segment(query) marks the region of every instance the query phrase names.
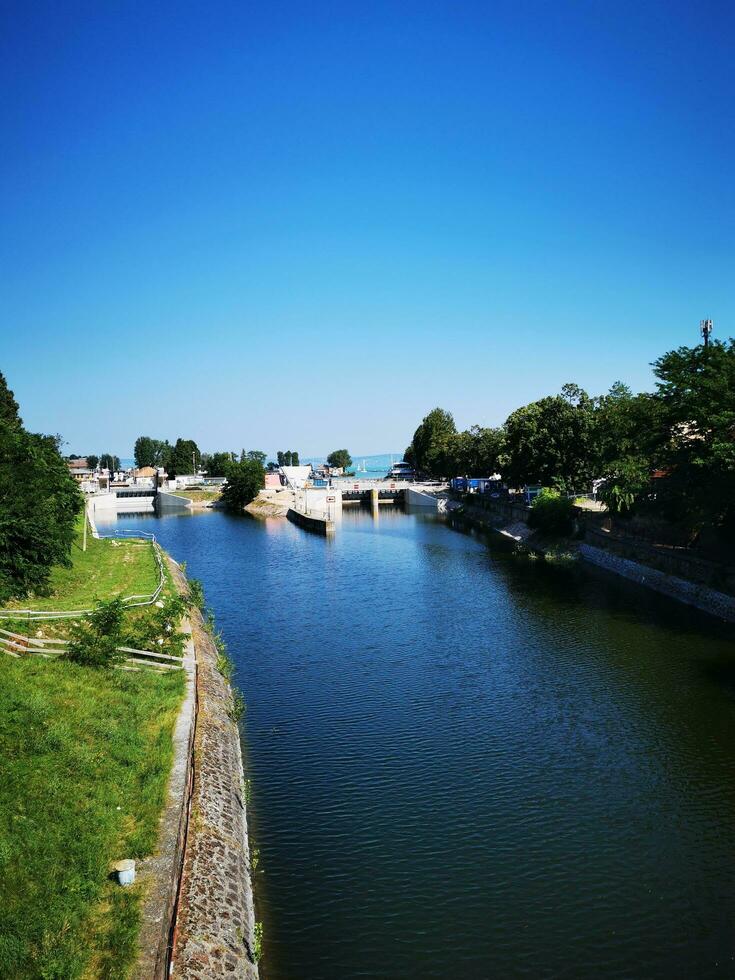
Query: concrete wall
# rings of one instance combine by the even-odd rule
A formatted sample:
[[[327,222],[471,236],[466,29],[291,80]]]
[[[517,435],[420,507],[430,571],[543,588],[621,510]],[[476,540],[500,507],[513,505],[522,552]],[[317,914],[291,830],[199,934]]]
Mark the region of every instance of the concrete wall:
[[[301,511],[294,508],[289,508],[287,515],[288,519],[299,526],[307,530],[326,535],[334,530],[334,522],[327,519],[325,515],[316,513],[310,514],[306,514]]]
[[[183,512],[191,509],[192,501],[188,498],[178,496],[174,494],[159,490],[155,500],[155,509],[159,512]]]
[[[407,487],[404,492],[405,503],[412,507],[427,508],[436,511],[439,509],[439,498],[433,495],[415,489],[411,487]]]

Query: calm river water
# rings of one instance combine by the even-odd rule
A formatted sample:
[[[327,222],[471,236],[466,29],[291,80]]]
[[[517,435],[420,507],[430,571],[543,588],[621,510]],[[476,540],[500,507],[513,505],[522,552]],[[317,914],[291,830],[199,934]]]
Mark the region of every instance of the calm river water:
[[[690,611],[617,581],[514,558],[432,519],[385,508],[375,522],[368,511],[348,512],[333,542],[310,535],[283,520],[260,521],[213,512],[181,517],[120,517],[120,527],[144,526],[201,581],[234,660],[247,705],[243,734],[252,785],[251,828],[261,856],[256,880],[258,915],[265,923],[265,980],[561,978],[704,978],[735,974],[735,658],[729,633]]]

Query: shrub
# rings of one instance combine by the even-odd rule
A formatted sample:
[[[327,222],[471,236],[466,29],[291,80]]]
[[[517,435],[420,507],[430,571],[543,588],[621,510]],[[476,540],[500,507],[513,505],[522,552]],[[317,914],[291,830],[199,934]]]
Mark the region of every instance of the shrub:
[[[119,597],[111,600],[98,602],[94,610],[71,627],[71,638],[65,654],[66,658],[81,665],[93,667],[109,667],[120,661],[125,656],[116,649],[123,644],[122,627],[125,606]]]
[[[130,623],[125,633],[125,644],[133,648],[157,652],[176,657],[183,656],[185,637],[179,628],[181,619],[187,608],[186,601],[177,595],[162,598],[156,603],[148,607],[135,619]]]
[[[566,535],[572,533],[573,523],[573,502],[556,490],[544,487],[533,502],[528,521],[528,526],[546,533]]]

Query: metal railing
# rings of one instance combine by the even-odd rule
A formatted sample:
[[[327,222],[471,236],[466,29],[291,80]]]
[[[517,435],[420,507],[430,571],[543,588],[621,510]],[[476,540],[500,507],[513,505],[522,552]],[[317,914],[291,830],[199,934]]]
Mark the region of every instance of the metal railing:
[[[112,539],[120,538],[127,540],[134,538],[142,538],[151,542],[158,569],[158,584],[154,592],[150,595],[132,595],[123,597],[122,601],[127,608],[141,607],[151,605],[157,601],[165,585],[165,570],[160,548],[154,534],[150,532],[134,530],[121,529],[110,533],[98,533],[97,538]],[[93,609],[62,610],[16,609],[0,609],[0,620],[19,619],[30,621],[45,621],[80,618],[91,613]]]

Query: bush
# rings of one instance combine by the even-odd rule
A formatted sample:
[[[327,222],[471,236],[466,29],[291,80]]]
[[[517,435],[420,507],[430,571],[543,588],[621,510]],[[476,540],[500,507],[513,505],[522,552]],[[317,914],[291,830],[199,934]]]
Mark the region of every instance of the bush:
[[[125,633],[125,645],[137,649],[157,652],[176,657],[183,657],[185,637],[179,630],[180,621],[187,608],[186,602],[178,595],[159,599],[158,602],[148,607],[130,623]]]
[[[123,644],[122,627],[125,607],[120,597],[111,600],[98,602],[94,610],[80,621],[73,624],[71,628],[71,639],[65,654],[66,658],[81,665],[93,667],[109,667],[121,661],[124,655],[116,649]]]
[[[573,527],[573,502],[558,491],[548,488],[543,488],[533,502],[528,521],[528,526],[546,533],[566,535],[571,534]]]

